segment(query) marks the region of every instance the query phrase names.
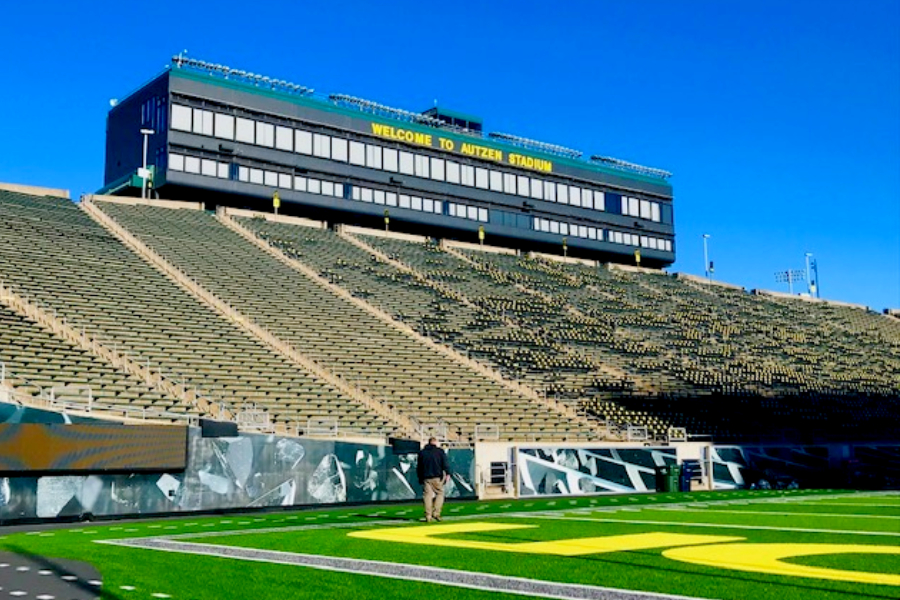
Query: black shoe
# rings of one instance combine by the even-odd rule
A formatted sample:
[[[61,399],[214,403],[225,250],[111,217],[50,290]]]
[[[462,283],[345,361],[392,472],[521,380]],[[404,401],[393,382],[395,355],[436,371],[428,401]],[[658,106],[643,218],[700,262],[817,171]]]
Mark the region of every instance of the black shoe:
[[[434,521],[438,522],[442,522],[442,519],[443,518],[435,516],[437,517],[434,517]]]

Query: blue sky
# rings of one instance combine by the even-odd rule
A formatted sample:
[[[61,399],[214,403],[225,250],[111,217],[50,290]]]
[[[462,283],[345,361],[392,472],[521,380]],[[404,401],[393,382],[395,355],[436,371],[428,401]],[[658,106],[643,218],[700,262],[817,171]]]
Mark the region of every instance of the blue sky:
[[[191,56],[307,85],[321,91],[353,94],[409,110],[424,110],[434,103],[481,116],[489,128],[674,171],[677,259],[673,270],[702,273],[702,233],[708,233],[717,278],[748,287],[787,290],[773,279],[774,271],[803,267],[805,251],[819,261],[822,297],[866,304],[876,309],[900,306],[900,2],[896,0],[691,1],[452,2],[220,2],[15,2],[4,6],[0,34],[0,180],[67,188],[76,196],[101,186],[106,115],[110,98],[121,98],[163,69],[172,54],[187,48]]]

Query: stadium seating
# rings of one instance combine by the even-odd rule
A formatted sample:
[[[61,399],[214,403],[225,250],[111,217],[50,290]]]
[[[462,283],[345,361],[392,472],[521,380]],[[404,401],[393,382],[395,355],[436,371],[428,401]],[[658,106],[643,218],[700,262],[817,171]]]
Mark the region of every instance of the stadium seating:
[[[503,438],[536,439],[588,438],[596,435],[596,431],[509,389],[496,381],[432,349],[389,324],[332,293],[323,286],[281,262],[224,225],[210,213],[149,206],[134,206],[99,202],[101,209],[169,262],[217,296],[323,366],[366,391],[370,396],[426,425],[447,422],[450,435],[467,439],[473,437],[479,424],[497,425]]]
[[[145,383],[132,376],[118,371],[109,364],[58,338],[51,332],[0,304],[0,361],[3,365],[6,384],[20,394],[31,396],[38,400],[47,401],[52,390],[55,394],[62,387],[89,387],[94,404],[88,407],[86,393],[70,393],[71,410],[84,409],[115,411],[118,407],[127,415],[136,415],[135,409],[161,413],[181,412],[188,409],[177,405],[177,401],[148,388]]]
[[[230,320],[188,292],[68,200],[0,190],[0,282],[129,358],[236,410],[253,406],[286,427],[336,420],[346,433],[383,434],[398,426],[342,391],[351,387],[424,427],[445,428],[452,439],[472,439],[480,426],[498,427],[500,439],[529,440],[597,439],[599,426],[558,408],[556,401],[578,407],[615,428],[643,426],[652,438],[663,438],[672,426],[722,441],[773,440],[882,439],[896,435],[900,420],[900,320],[841,304],[760,295],[668,275],[599,267],[392,236],[342,233],[274,220],[238,217],[236,223],[303,268],[293,268],[207,211],[96,201],[97,207],[193,281],[244,316]],[[88,385],[96,402],[105,406],[196,414],[191,404],[158,390],[0,303],[0,355],[9,385],[31,396],[58,386]],[[350,386],[334,386],[252,334],[247,319]],[[525,387],[502,382],[492,371]]]
[[[0,277],[7,285],[53,309],[71,324],[84,329],[139,362],[161,371],[168,377],[238,410],[251,405],[268,411],[275,423],[304,426],[312,419],[338,418],[342,429],[359,432],[384,432],[388,426],[386,422],[284,359],[198,301],[133,253],[69,200],[0,192]]]

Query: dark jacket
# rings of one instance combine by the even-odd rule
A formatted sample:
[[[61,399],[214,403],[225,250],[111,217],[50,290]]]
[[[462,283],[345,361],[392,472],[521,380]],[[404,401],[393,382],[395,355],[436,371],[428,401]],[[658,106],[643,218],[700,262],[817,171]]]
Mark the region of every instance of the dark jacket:
[[[435,478],[443,478],[445,474],[450,476],[451,472],[446,453],[440,448],[432,444],[428,444],[418,453],[417,472],[419,484],[423,483],[426,479]]]

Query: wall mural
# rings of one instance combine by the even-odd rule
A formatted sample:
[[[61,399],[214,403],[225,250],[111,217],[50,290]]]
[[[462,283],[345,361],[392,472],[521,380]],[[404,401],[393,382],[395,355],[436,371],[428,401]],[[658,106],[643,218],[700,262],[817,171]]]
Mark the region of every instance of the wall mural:
[[[575,448],[553,447],[534,448],[520,447],[517,451],[516,461],[518,470],[520,496],[561,495],[579,495],[651,491],[655,489],[655,467],[670,465],[676,462],[676,450],[672,448]]]
[[[416,480],[416,455],[394,455],[389,446],[244,433],[238,437],[202,438],[199,428],[190,428],[188,440],[188,468],[182,472],[23,477],[0,477],[0,520],[70,518],[86,515],[110,516],[265,507],[409,500],[421,497],[421,487]],[[449,498],[474,497],[474,452],[470,449],[451,449],[447,452],[455,475],[445,489]],[[59,420],[60,414],[28,409],[27,419],[32,422],[44,419]],[[12,412],[0,404],[0,420]]]

